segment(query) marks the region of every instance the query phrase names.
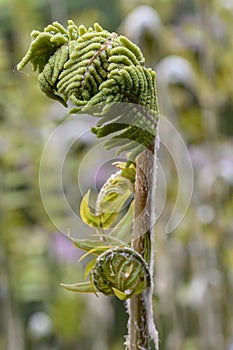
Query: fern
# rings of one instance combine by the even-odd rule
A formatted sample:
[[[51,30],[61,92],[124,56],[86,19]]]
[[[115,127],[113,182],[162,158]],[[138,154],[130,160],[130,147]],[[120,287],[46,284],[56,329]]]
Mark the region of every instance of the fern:
[[[139,48],[125,37],[105,30],[98,23],[87,29],[82,25],[78,27],[70,20],[66,29],[56,22],[45,27],[42,32],[33,31],[31,35],[32,41],[28,51],[17,67],[20,71],[29,61],[39,73],[38,78],[41,90],[50,98],[57,100],[67,107],[69,101],[74,105],[70,113],[91,113],[100,119],[92,130],[98,138],[107,137],[105,145],[108,149],[118,147],[117,153],[129,152],[127,162],[119,165],[120,169],[116,174],[111,176],[103,186],[99,194],[93,210],[89,202],[89,191],[83,199],[80,210],[82,220],[97,230],[97,240],[70,238],[76,246],[86,252],[82,258],[88,255],[95,255],[87,265],[84,274],[84,279],[89,278],[89,280],[70,285],[61,284],[67,289],[78,292],[101,292],[107,295],[114,295],[123,300],[130,298],[129,309],[129,335],[126,341],[127,349],[145,349],[149,347],[149,334],[154,341],[156,349],[158,349],[158,337],[152,316],[153,266],[153,229],[154,221],[152,204],[154,191],[154,176],[155,142],[157,134],[158,110],[155,83],[155,72],[145,66],[144,58]],[[134,234],[131,238],[133,220],[144,205],[146,214],[139,217],[133,228]],[[137,158],[135,167],[134,160],[145,149],[147,150]]]
[[[138,47],[125,37],[105,30],[98,23],[92,28],[87,29],[82,25],[78,27],[69,19],[67,29],[56,22],[47,26],[42,32],[33,31],[31,35],[32,41],[28,51],[17,67],[20,71],[29,61],[33,66],[34,70],[38,70],[39,74],[38,79],[41,90],[49,97],[59,101],[66,107],[69,99],[75,106],[70,113],[89,112],[94,114],[101,118],[92,131],[100,138],[111,134],[106,143],[107,148],[118,147],[118,153],[125,151],[132,151],[129,165],[142,150],[152,144],[156,134],[158,109],[157,105],[155,83],[155,72],[145,66],[143,55]]]

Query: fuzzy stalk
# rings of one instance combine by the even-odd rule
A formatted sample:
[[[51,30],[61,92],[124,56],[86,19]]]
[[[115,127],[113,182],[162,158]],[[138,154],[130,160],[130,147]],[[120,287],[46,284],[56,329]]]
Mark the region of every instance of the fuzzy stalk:
[[[152,300],[153,288],[154,251],[154,235],[155,211],[154,211],[156,176],[156,149],[153,143],[150,148],[145,150],[136,158],[135,198],[134,227],[133,234],[132,247],[147,260],[150,268],[151,284],[149,288],[140,294],[133,296],[129,301],[129,316],[128,327],[127,350],[149,349],[149,342],[151,337],[155,344],[155,348],[158,349],[158,333],[155,327],[153,320]]]

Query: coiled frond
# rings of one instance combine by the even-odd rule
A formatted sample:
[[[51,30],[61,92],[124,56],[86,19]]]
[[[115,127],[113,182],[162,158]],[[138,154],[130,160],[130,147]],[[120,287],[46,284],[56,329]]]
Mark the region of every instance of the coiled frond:
[[[147,264],[140,254],[136,253],[133,249],[125,247],[121,248],[117,247],[117,248],[106,251],[97,258],[95,266],[90,274],[96,289],[106,295],[115,295],[121,299],[126,299],[136,294],[140,293],[150,285],[150,275]]]
[[[141,293],[145,289],[150,286],[150,273],[147,264],[140,254],[136,253],[132,248],[126,247],[118,247],[106,250],[90,263],[87,273],[90,273],[90,281],[70,285],[66,284],[60,284],[65,288],[72,291],[81,292],[94,292],[92,293],[100,292],[106,295],[114,295],[123,300],[130,298],[133,295]]]
[[[32,39],[31,45],[26,55],[18,65],[18,70],[22,69],[28,62],[32,63],[34,69],[39,71],[39,83],[42,90],[48,97],[56,99],[66,106],[69,99],[75,106],[71,113],[78,112],[91,111],[101,118],[96,127],[91,130],[99,137],[111,135],[106,144],[107,148],[120,147],[118,152],[135,150],[130,158],[131,162],[145,147],[149,147],[156,135],[158,110],[156,97],[155,78],[155,72],[144,66],[144,58],[139,48],[125,37],[105,30],[98,24],[94,24],[94,28],[77,27],[72,21],[68,21],[67,29],[56,22],[47,26],[43,32],[33,31],[31,35]],[[124,108],[120,106],[116,107],[116,103],[124,103]]]

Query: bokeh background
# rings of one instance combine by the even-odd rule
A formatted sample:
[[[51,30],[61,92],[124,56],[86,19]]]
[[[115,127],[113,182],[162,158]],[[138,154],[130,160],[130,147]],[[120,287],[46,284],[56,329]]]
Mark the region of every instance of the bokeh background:
[[[88,26],[97,21],[106,29],[124,34],[140,46],[145,56],[147,64],[157,71],[160,112],[169,119],[183,137],[190,153],[194,171],[194,186],[192,199],[188,210],[180,226],[170,234],[165,233],[166,221],[173,208],[177,195],[177,177],[175,166],[170,158],[164,168],[167,190],[165,207],[156,225],[155,286],[154,304],[155,320],[160,333],[160,350],[233,350],[233,120],[233,2],[229,0],[121,0],[117,1],[111,0],[0,0],[0,350],[73,350],[77,349],[94,350],[122,350],[127,324],[127,315],[123,304],[115,299],[70,293],[59,287],[60,282],[75,282],[82,279],[83,264],[77,264],[80,253],[57,228],[47,215],[41,199],[38,178],[40,161],[45,144],[51,132],[69,113],[56,102],[48,100],[39,90],[35,74],[29,69],[21,73],[17,72],[16,65],[25,53],[30,43],[30,32],[34,29],[42,30],[49,22],[57,20],[66,26],[68,18]],[[93,138],[87,138],[70,148],[65,165],[72,181],[76,181],[76,168],[85,154],[92,149]],[[53,210],[53,218],[66,226],[67,214],[60,205],[59,194],[54,186],[53,165],[56,160],[52,155],[46,182]],[[107,171],[104,167],[98,174],[98,186],[106,179]],[[80,198],[70,195],[70,203],[78,209]],[[92,157],[86,167],[87,177],[92,173]],[[162,148],[160,157],[167,157]]]

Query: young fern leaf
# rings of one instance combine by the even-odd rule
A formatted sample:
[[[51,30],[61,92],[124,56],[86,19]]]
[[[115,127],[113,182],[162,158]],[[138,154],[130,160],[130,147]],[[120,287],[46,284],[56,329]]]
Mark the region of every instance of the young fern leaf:
[[[70,291],[84,293],[95,293],[99,291],[95,288],[95,287],[91,281],[85,281],[87,282],[83,282],[72,284],[67,284],[61,283],[60,285],[64,288]]]
[[[133,197],[135,177],[135,167],[132,163],[127,169],[125,163],[116,163],[118,168],[121,168],[118,172],[110,176],[99,192],[93,211],[92,212],[89,203],[90,191],[83,197],[80,208],[80,215],[83,222],[92,227],[96,227],[99,234],[103,234],[104,230],[111,229],[120,221],[122,226],[124,223],[124,216],[127,221],[128,219],[127,214],[129,210]]]
[[[94,28],[87,29],[83,26],[77,26],[69,19],[67,29],[55,22],[45,27],[42,32],[34,31],[31,34],[32,41],[28,51],[17,67],[20,71],[29,61],[33,66],[34,70],[38,70],[39,74],[38,79],[41,90],[50,98],[57,100],[66,106],[69,99],[76,107],[70,112],[91,112],[101,118],[99,124],[91,130],[99,137],[109,136],[106,144],[107,148],[118,147],[118,152],[133,151],[127,163],[127,167],[145,147],[149,147],[153,142],[156,135],[158,112],[155,83],[155,72],[144,66],[144,58],[139,48],[125,37],[105,30],[98,24],[94,24]],[[126,105],[122,112],[122,103]]]

